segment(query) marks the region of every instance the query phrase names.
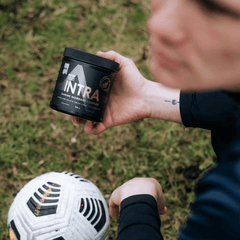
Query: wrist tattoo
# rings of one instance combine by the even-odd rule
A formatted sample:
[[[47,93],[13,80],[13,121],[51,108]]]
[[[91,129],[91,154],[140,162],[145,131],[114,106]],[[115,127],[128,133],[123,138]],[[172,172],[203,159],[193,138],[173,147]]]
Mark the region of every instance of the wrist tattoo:
[[[170,101],[169,100],[165,100],[165,102],[168,102],[172,104],[173,105],[178,105],[176,104],[181,103],[175,99],[174,99]]]

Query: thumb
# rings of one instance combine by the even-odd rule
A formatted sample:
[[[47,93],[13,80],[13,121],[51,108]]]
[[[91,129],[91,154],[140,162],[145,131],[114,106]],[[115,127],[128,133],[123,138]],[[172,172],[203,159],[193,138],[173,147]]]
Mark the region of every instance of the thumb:
[[[109,205],[110,210],[110,214],[112,218],[117,218],[119,214],[119,208],[121,203],[120,194],[120,187],[116,189],[115,189],[112,194],[110,198]]]
[[[165,206],[162,208],[161,209],[158,205],[158,211],[159,215],[163,215],[167,214],[167,207]]]
[[[125,65],[129,63],[130,59],[121,55],[120,54],[116,52],[111,50],[112,51],[104,52],[98,51],[96,55],[110,60],[119,63],[119,69],[120,69],[125,66]]]
[[[110,216],[113,218],[117,218],[119,214],[119,206],[118,205],[114,203],[112,199],[111,198],[109,203],[110,211]]]
[[[106,52],[98,51],[96,55],[110,60],[113,61],[118,62],[119,64],[120,60],[120,56],[122,56],[114,51],[110,51]]]
[[[158,208],[158,212],[160,215],[164,215],[167,214],[167,207],[165,206],[165,202],[164,197],[162,192],[162,188],[160,187],[157,193],[157,195],[156,199]]]
[[[167,212],[167,207],[165,205],[163,212],[160,214],[163,215],[167,214],[168,210]]]

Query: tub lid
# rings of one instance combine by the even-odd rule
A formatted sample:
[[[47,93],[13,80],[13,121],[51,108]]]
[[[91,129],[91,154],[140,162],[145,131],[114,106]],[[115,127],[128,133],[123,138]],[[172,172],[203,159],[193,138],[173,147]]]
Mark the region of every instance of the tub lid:
[[[91,64],[101,67],[106,68],[114,72],[117,71],[119,65],[118,63],[105,58],[100,57],[89,53],[74,49],[70,48],[65,48],[64,56],[71,58]]]

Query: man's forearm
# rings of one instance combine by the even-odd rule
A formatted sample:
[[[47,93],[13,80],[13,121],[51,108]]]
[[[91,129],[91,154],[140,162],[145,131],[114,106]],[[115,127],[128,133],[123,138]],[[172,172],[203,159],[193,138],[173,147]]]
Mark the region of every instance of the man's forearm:
[[[150,110],[150,118],[155,118],[174,122],[181,123],[182,123],[182,121],[180,113],[180,90],[176,89],[172,89],[164,86],[164,85],[151,81],[149,81],[148,84],[147,94],[147,98],[146,100],[149,106]]]

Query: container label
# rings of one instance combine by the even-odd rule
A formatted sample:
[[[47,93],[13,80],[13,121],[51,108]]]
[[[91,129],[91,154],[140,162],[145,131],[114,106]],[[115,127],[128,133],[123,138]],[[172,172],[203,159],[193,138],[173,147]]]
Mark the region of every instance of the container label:
[[[104,90],[102,91],[108,92],[110,90],[111,82],[108,76],[106,76],[102,78],[100,82],[100,87]]]
[[[85,98],[92,100],[95,99],[98,103],[99,101],[99,90],[97,89],[93,92],[91,88],[92,87],[87,86],[85,75],[83,69],[84,68],[80,65],[77,65],[67,76],[63,82],[60,87],[60,90],[64,91],[64,92],[73,94],[74,95],[80,96],[80,93],[84,99]],[[76,80],[77,78],[78,80],[78,81]],[[64,70],[65,72],[65,67]]]
[[[68,73],[68,69],[70,64],[69,63],[65,63],[64,68],[62,74],[67,74]]]
[[[105,71],[105,70],[85,63],[79,64],[73,61],[64,61],[62,64],[53,94],[51,104],[57,106],[58,110],[77,116],[90,119],[94,119],[94,121],[101,121],[105,107],[109,94],[111,88],[112,82],[111,72]]]

